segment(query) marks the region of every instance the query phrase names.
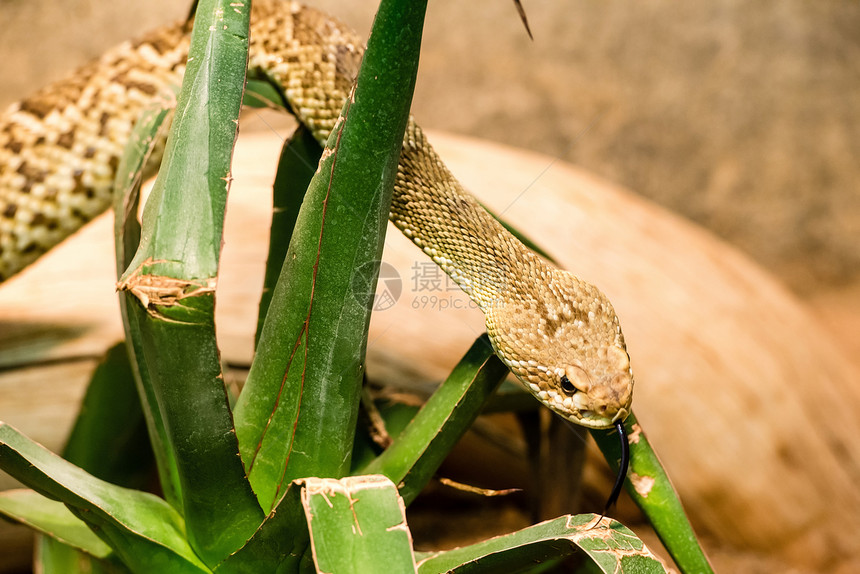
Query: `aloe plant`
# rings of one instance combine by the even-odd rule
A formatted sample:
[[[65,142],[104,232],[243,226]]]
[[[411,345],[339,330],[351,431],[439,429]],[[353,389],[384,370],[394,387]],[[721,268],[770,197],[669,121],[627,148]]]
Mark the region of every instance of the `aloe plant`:
[[[126,344],[113,349],[94,375],[82,410],[62,459],[0,422],[0,468],[30,488],[0,493],[0,513],[39,532],[36,559],[42,572],[237,572],[528,572],[578,553],[590,572],[666,572],[664,567],[632,532],[613,520],[592,515],[565,516],[471,546],[445,552],[415,553],[405,511],[508,374],[483,335],[421,409],[406,413],[408,422],[381,454],[362,447],[356,436],[369,319],[375,280],[359,273],[379,264],[395,170],[414,87],[426,1],[382,0],[355,89],[323,151],[305,131],[298,132],[285,146],[276,180],[275,209],[255,356],[248,379],[233,408],[223,382],[213,319],[223,220],[229,184],[230,162],[246,76],[249,4],[202,0],[197,8],[189,61],[161,169],[139,226],[135,218],[142,168],[170,110],[153,107],[139,121],[116,175],[116,250]],[[668,480],[645,439],[632,443],[632,472],[654,480],[648,492],[630,488],[684,572],[710,571]],[[617,458],[607,432],[594,432],[611,463]],[[154,466],[158,495],[147,490],[147,460]],[[279,99],[276,88],[265,99]],[[387,416],[405,414],[396,407]]]

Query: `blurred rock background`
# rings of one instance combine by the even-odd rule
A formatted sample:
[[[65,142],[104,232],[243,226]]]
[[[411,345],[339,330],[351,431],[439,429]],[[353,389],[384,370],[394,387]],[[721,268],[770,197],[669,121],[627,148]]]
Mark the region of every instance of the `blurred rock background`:
[[[803,295],[853,283],[860,279],[860,251],[856,240],[860,225],[860,40],[860,4],[845,0],[822,3],[796,1],[679,3],[666,1],[524,0],[536,40],[528,41],[510,0],[450,1],[430,3],[422,64],[414,107],[417,118],[426,127],[462,133],[531,149],[572,162],[626,186],[702,224],[743,249]],[[0,34],[0,105],[4,105],[57,78],[116,43],[159,24],[184,17],[188,3],[165,0],[146,2],[90,0],[43,1],[0,0],[3,24]],[[366,35],[376,0],[310,0]]]
[[[744,250],[810,303],[848,349],[860,350],[860,160],[860,4],[845,0],[817,3],[792,0],[749,3],[727,0],[691,4],[665,1],[523,0],[536,40],[528,40],[511,0],[449,1],[430,3],[414,111],[422,126],[451,131],[531,149],[580,166],[639,193],[711,229],[714,233]],[[119,42],[186,15],[188,1],[72,0],[0,0],[0,107],[62,76]],[[377,0],[307,0],[367,35]]]

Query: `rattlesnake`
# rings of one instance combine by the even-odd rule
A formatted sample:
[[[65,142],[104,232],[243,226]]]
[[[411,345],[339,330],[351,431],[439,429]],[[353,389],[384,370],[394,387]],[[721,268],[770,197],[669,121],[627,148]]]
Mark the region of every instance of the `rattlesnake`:
[[[406,131],[390,216],[394,224],[457,282],[485,313],[488,333],[499,357],[539,400],[566,419],[591,428],[619,428],[631,409],[633,377],[624,340],[614,308],[597,288],[551,265],[527,249],[465,192],[432,149],[417,124],[411,119]],[[114,172],[126,141],[145,104],[182,80],[189,42],[184,22],[157,30],[137,42],[124,43],[69,77],[10,107],[0,118],[0,281],[9,278],[105,209],[111,202]],[[354,33],[328,16],[290,1],[254,0],[252,11],[249,68],[260,70],[281,84],[293,113],[323,143],[333,127],[360,65],[363,44]]]

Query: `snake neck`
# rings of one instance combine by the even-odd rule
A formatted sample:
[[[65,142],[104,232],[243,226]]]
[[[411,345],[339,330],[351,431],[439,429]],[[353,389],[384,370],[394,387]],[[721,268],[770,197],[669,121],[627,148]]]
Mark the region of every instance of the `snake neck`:
[[[515,238],[470,195],[465,191],[439,158],[416,123],[410,120],[405,135],[390,213],[391,220],[402,232],[438,264],[485,313],[503,302],[509,302],[526,294],[518,292],[528,283],[522,281],[523,274],[538,277],[548,269],[548,265],[528,250]]]
[[[394,224],[437,263],[483,310],[509,295],[513,270],[542,265],[542,261],[535,257],[507,232],[465,191],[446,168],[426,139],[421,129],[410,119],[407,128],[395,183],[390,217]],[[355,34],[329,16],[294,3],[284,6],[263,2],[253,4],[258,13],[251,42],[249,66],[261,72],[282,87],[291,110],[311,131],[319,142],[324,144],[337,119],[358,72],[364,45]],[[314,50],[297,50],[298,44],[315,46]]]

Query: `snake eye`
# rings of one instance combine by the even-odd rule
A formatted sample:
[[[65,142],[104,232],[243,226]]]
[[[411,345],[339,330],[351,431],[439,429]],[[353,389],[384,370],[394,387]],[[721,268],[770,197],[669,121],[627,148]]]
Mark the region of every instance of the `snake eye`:
[[[566,394],[571,395],[575,394],[577,391],[576,387],[573,385],[567,375],[562,375],[560,380],[562,389]]]

